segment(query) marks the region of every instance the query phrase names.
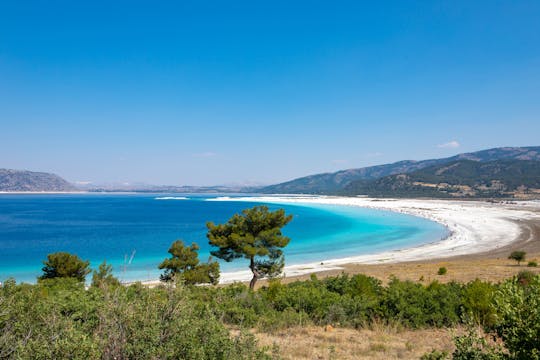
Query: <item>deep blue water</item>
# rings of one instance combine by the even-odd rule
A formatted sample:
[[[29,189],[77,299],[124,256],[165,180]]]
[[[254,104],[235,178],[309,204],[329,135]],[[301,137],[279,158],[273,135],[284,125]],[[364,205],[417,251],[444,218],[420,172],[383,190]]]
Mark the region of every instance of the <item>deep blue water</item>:
[[[50,252],[65,251],[74,253],[96,266],[105,259],[114,266],[115,273],[123,280],[142,280],[155,279],[160,275],[156,265],[168,256],[167,250],[174,240],[183,239],[186,243],[197,242],[201,248],[199,257],[204,260],[208,257],[210,249],[206,237],[206,221],[225,222],[234,214],[246,208],[260,204],[234,201],[206,201],[207,197],[199,195],[185,195],[188,199],[158,200],[167,195],[143,194],[10,195],[0,195],[0,282],[12,276],[18,281],[33,282],[41,272],[42,262]],[[285,250],[286,264],[298,264],[409,247],[446,237],[447,230],[441,225],[424,219],[390,212],[342,206],[309,205],[309,206],[267,204],[272,209],[283,208],[295,218],[283,231],[292,240]],[[222,271],[244,269],[247,263],[240,259],[232,263],[222,263]]]

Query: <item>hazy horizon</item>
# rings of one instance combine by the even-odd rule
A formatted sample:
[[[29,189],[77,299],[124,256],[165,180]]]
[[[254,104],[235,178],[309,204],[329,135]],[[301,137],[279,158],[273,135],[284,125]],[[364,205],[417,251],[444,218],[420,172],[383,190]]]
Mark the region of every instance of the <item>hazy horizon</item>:
[[[406,160],[422,160],[505,146],[535,146],[540,132],[540,1],[509,2],[469,1],[414,3],[387,1],[374,4],[346,1],[330,5],[324,2],[220,3],[193,2],[149,4],[136,1],[77,3],[62,1],[51,3],[33,2],[0,3],[0,168],[53,172],[73,182],[114,183],[136,183],[201,186],[244,183],[273,184],[308,175]]]
[[[214,186],[235,187],[239,186],[246,187],[256,187],[276,184],[312,175],[321,174],[325,172],[320,173],[315,173],[305,174],[295,178],[292,178],[272,183],[267,183],[247,180],[224,183],[202,184],[184,184],[162,183],[152,183],[141,181],[85,181],[65,179],[83,189],[86,187],[91,188],[96,186],[113,187],[136,187],[138,186],[142,188],[146,186],[163,186],[210,187]],[[427,158],[423,159],[402,159],[385,163],[378,163],[366,166],[366,167],[390,164],[395,162],[404,161],[415,161],[430,160],[435,158]],[[51,172],[46,170],[24,169],[12,169],[10,170],[47,172]],[[491,150],[489,149],[480,149],[473,151],[456,153],[448,156],[460,155],[464,153],[468,153],[485,150]],[[326,173],[333,173],[357,168],[344,168],[332,171]],[[496,148],[513,148],[516,146],[512,146],[502,146]],[[535,147],[538,145],[526,145],[520,147]],[[61,174],[55,174],[61,176]]]

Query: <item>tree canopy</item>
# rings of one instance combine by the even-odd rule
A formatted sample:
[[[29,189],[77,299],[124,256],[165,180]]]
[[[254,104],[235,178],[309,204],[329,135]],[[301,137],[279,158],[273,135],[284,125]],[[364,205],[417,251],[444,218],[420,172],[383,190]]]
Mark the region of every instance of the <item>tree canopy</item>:
[[[205,283],[218,284],[220,272],[219,264],[211,259],[206,263],[200,263],[198,256],[199,247],[195,242],[190,246],[186,246],[182,240],[178,240],[173,243],[168,251],[173,257],[166,259],[159,265],[159,269],[166,269],[160,277],[162,281],[172,281],[175,276],[181,276],[182,280],[187,284],[198,284]]]
[[[508,258],[513,260],[517,261],[518,265],[520,265],[521,261],[524,261],[526,257],[526,252],[524,251],[513,251]]]
[[[253,275],[250,285],[251,290],[259,278],[276,276],[280,274],[284,266],[284,258],[282,249],[289,243],[290,239],[282,234],[281,229],[292,220],[292,215],[286,215],[284,210],[280,209],[272,212],[267,206],[256,206],[250,209],[243,210],[241,214],[235,214],[224,224],[215,225],[212,221],[207,223],[209,244],[218,248],[210,253],[215,256],[228,262],[238,258],[245,258],[250,261],[249,267]]]
[[[106,261],[104,261],[99,265],[98,269],[93,271],[92,277],[92,281],[91,285],[96,287],[111,286],[116,286],[120,285],[120,281],[112,274],[112,265],[106,263]]]
[[[39,279],[46,279],[62,277],[69,277],[74,278],[81,282],[85,281],[85,277],[90,273],[89,265],[89,261],[83,261],[76,255],[65,252],[58,252],[47,255],[47,260],[42,263],[46,266],[42,267],[43,274]]]

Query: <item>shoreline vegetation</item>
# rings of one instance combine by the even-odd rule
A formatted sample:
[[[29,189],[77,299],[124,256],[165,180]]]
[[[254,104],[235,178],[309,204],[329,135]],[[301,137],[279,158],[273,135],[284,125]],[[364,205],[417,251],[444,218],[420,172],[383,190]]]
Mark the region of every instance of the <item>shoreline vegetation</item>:
[[[283,267],[280,248],[289,242],[279,231],[288,218],[281,209],[271,213],[264,205],[233,216],[225,225],[207,224],[210,243],[220,249],[213,253],[233,260],[240,257],[269,256],[268,260],[250,266],[253,278],[249,287],[241,282],[216,286],[195,286],[199,283],[216,283],[202,274],[213,269],[197,261],[197,246],[186,247],[182,242],[175,242],[169,251],[172,257],[164,261],[165,281],[148,287],[139,282],[124,286],[112,275],[112,268],[104,262],[93,274],[90,287],[84,286],[84,278],[90,271],[88,262],[66,253],[50,254],[44,263],[43,274],[35,285],[6,281],[0,288],[0,330],[0,357],[5,358],[166,358],[214,359],[289,359],[310,358],[335,359],[359,358],[486,359],[540,359],[540,277],[537,261],[526,250],[538,248],[538,219],[534,204],[523,207],[504,207],[502,212],[484,204],[468,207],[460,202],[445,205],[423,202],[422,209],[413,201],[407,205],[397,202],[407,212],[420,211],[426,217],[436,210],[441,218],[456,220],[483,213],[481,226],[491,230],[475,234],[477,228],[464,221],[454,224],[456,231],[440,243],[474,234],[470,242],[459,243],[465,248],[471,244],[487,253],[498,254],[512,271],[511,275],[499,280],[459,279],[452,274],[462,273],[451,259],[441,265],[433,259],[422,258],[418,263],[387,261],[354,265],[380,269],[378,275],[344,273],[347,265],[337,274],[309,275],[308,279],[274,277],[253,287],[263,268],[275,277]],[[516,228],[518,237],[503,241],[496,237],[488,248],[484,238],[504,229],[511,230]],[[406,267],[426,267],[431,265],[429,277],[403,278]],[[529,233],[518,226],[517,215],[528,221]],[[344,202],[345,198],[317,198],[309,201]],[[425,342],[426,332],[439,334],[440,340]],[[373,199],[348,199],[352,207]],[[396,201],[386,201],[382,207],[395,209]],[[382,267],[394,269],[382,280]],[[463,263],[472,261],[474,255],[461,255]],[[292,201],[281,198],[275,202]],[[517,246],[524,248],[507,252]]]

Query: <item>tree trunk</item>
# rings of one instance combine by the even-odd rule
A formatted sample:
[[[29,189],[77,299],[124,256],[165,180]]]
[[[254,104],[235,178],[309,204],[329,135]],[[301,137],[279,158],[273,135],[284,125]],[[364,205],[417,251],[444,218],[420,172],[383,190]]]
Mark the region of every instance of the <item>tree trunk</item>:
[[[258,279],[258,275],[256,270],[255,268],[254,257],[250,258],[250,270],[252,271],[253,275],[253,277],[250,282],[249,286],[252,291]]]
[[[258,279],[256,275],[254,273],[253,277],[250,282],[249,286],[251,290],[253,290],[256,282]]]

